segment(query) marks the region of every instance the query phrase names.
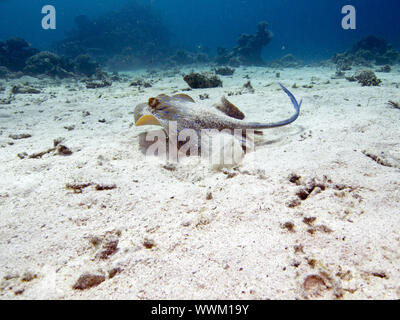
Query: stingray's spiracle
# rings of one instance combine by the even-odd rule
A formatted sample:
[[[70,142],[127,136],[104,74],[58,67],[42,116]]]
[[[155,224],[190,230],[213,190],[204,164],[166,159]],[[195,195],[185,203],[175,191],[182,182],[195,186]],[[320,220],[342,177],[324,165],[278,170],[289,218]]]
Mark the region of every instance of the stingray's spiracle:
[[[156,98],[150,98],[148,102],[149,106],[155,109],[160,103],[160,101]]]

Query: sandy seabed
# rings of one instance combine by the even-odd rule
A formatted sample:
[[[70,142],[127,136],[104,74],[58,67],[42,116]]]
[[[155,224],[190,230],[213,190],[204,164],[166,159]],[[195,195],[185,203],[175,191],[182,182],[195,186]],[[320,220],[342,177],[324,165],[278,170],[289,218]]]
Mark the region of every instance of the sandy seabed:
[[[26,77],[1,83],[4,90],[0,97],[6,100],[13,84],[26,82],[41,90],[41,94],[17,94],[11,104],[0,104],[0,299],[400,299],[400,110],[387,105],[388,100],[400,101],[400,68],[396,68],[390,73],[376,73],[383,82],[382,87],[362,87],[357,83],[331,77],[335,71],[332,66],[281,70],[279,80],[274,70],[262,68],[238,68],[232,77],[222,77],[223,88],[194,90],[185,92],[204,105],[211,105],[225,95],[244,112],[248,121],[281,120],[294,112],[290,101],[278,85],[279,81],[288,87],[298,99],[303,99],[301,114],[297,121],[289,126],[264,131],[264,135],[257,143],[255,152],[246,154],[240,165],[232,169],[216,170],[200,157],[192,157],[178,164],[167,164],[158,157],[146,157],[139,146],[139,135],[145,128],[133,126],[133,107],[161,93],[174,94],[188,88],[182,77],[189,69],[177,73],[161,71],[147,75],[145,71],[126,74],[125,81],[114,82],[110,88],[86,89],[85,84],[74,80],[52,81]],[[150,88],[129,87],[130,81],[139,78],[154,82]],[[243,89],[247,74],[256,92],[250,93]],[[73,153],[65,154],[60,146],[64,146]],[[198,99],[206,92],[210,99]]]

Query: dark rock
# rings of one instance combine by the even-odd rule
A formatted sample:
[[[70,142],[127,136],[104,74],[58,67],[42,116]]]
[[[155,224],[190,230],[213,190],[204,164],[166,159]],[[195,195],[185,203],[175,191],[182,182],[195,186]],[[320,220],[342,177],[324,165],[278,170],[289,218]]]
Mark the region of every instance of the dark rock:
[[[37,275],[33,273],[28,271],[29,272],[26,272],[22,275],[21,280],[21,281],[25,282],[29,282],[37,278]]]
[[[79,277],[79,278],[73,286],[73,289],[78,290],[84,290],[89,289],[98,285],[105,281],[105,276],[101,275],[89,274],[85,274]]]
[[[391,66],[387,64],[388,65],[382,66],[379,70],[378,68],[377,72],[390,73],[392,69],[391,70]]]
[[[155,245],[156,247],[156,244],[154,240],[146,238],[145,240],[144,238],[143,246],[147,249],[152,249]]]
[[[97,191],[112,190],[117,188],[116,184],[109,184],[111,185],[105,184],[96,184],[95,186],[95,190]]]
[[[234,74],[235,70],[236,69],[234,69],[226,66],[224,67],[216,68],[215,71],[216,74],[224,76],[230,76]]]
[[[91,89],[102,88],[107,87],[112,85],[112,83],[104,80],[105,81],[97,82],[99,81],[89,82],[86,84],[86,88]]]
[[[14,140],[18,140],[25,139],[32,137],[32,135],[30,134],[10,134],[9,137],[10,138]]]
[[[192,73],[184,76],[184,81],[192,88],[209,88],[222,87],[222,81],[214,74],[202,73]]]
[[[209,95],[205,93],[206,94],[200,94],[199,96],[200,100],[204,100],[209,99]]]
[[[361,70],[363,71],[358,71],[354,76],[345,78],[349,81],[355,81],[357,80],[363,86],[380,86],[380,85],[382,81],[376,77],[375,73],[371,70]]]
[[[83,189],[84,189],[92,185],[91,183],[75,184],[71,184],[69,183],[65,185],[66,189],[72,190],[75,193],[82,193]]]
[[[137,79],[139,80],[132,81],[130,84],[131,87],[141,87],[148,88],[152,87],[152,84],[149,82],[143,81],[145,80]]]
[[[329,289],[329,287],[323,278],[319,275],[310,275],[305,278],[305,279],[303,283],[303,287],[305,292],[308,296],[321,296],[323,292],[324,292]]]
[[[282,227],[286,229],[290,232],[295,232],[295,228],[294,230],[295,226],[294,223],[293,223],[289,221],[287,222],[285,222]]]
[[[56,153],[59,155],[67,156],[72,155],[72,152],[69,148],[64,145],[58,144],[56,149]]]
[[[14,85],[11,89],[11,92],[14,94],[37,94],[41,93],[41,91],[37,89],[27,86]]]
[[[118,250],[118,245],[119,241],[117,239],[115,240],[111,240],[106,242],[103,246],[102,251],[96,256],[101,260],[105,260],[109,258],[111,256],[115,254]]]
[[[116,275],[122,272],[123,270],[121,268],[117,267],[115,268],[114,268],[110,270],[109,269],[108,275],[110,279],[114,277]]]

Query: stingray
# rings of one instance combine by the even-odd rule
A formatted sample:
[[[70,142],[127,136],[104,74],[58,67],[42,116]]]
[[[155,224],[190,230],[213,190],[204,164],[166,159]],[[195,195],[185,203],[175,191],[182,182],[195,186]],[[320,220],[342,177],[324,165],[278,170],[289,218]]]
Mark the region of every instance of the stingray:
[[[210,108],[205,108],[195,102],[189,95],[183,94],[178,94],[171,96],[163,94],[150,98],[147,103],[142,103],[136,106],[134,112],[135,126],[153,125],[162,127],[168,135],[170,123],[173,121],[176,122],[177,135],[184,129],[191,129],[198,133],[203,129],[210,130],[214,129],[221,131],[231,130],[231,132],[238,129],[245,130],[253,130],[254,134],[262,135],[262,129],[281,127],[292,123],[298,118],[302,101],[298,102],[291,92],[280,83],[281,88],[289,97],[295,110],[294,114],[290,118],[275,122],[249,122],[244,120],[245,116],[242,111],[230,102],[224,97]],[[245,132],[242,136],[246,138]]]

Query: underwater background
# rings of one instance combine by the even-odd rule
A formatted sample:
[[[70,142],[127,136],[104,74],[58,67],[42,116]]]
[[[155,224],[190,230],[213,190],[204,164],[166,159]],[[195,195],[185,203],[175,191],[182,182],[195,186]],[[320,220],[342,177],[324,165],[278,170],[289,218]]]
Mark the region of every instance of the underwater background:
[[[91,19],[95,19],[113,11],[118,11],[128,4],[137,3],[144,6],[160,19],[160,26],[165,29],[166,37],[153,44],[155,50],[165,50],[165,43],[156,43],[168,41],[168,47],[172,50],[179,48],[194,52],[201,50],[214,57],[218,47],[232,48],[236,45],[239,35],[243,33],[253,34],[256,30],[258,21],[267,21],[269,30],[273,31],[274,37],[270,44],[263,51],[263,56],[266,61],[277,58],[289,53],[307,62],[330,58],[336,52],[342,52],[362,38],[371,34],[383,38],[397,48],[400,48],[400,25],[396,13],[400,12],[400,2],[395,0],[354,0],[350,1],[338,0],[327,1],[313,0],[301,0],[297,1],[287,0],[205,0],[201,1],[185,0],[140,0],[136,1],[124,0],[111,1],[43,0],[0,0],[0,40],[6,40],[13,37],[21,37],[40,50],[49,50],[54,48],[54,43],[63,40],[70,31],[76,27],[75,17],[84,15]],[[357,30],[342,30],[341,21],[344,16],[341,12],[342,6],[352,4],[357,9]],[[43,16],[41,10],[44,5],[52,5],[56,8],[57,16],[56,30],[42,30],[41,23]],[[147,41],[151,41],[155,34],[149,32]],[[146,29],[146,21],[142,21],[142,26]],[[118,29],[118,20],[114,24]],[[138,17],[132,16],[133,20]]]

